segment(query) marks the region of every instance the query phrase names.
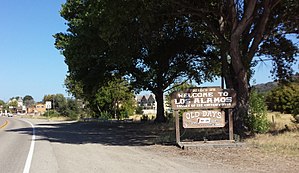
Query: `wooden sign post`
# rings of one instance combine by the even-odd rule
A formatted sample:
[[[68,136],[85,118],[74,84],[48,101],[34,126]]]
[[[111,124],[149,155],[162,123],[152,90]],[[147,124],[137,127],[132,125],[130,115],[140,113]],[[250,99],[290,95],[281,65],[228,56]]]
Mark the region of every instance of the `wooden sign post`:
[[[233,136],[233,116],[232,109],[230,109],[228,110],[229,120],[229,140],[233,140],[234,139]]]
[[[176,129],[175,127],[176,131],[176,143],[180,145],[180,132],[179,121],[179,117],[178,110],[176,110],[174,111],[175,117],[175,121]]]

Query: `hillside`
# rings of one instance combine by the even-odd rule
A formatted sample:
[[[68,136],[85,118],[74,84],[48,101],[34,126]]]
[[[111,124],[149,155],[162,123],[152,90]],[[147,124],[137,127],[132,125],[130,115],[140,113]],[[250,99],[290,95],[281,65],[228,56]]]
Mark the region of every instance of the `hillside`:
[[[278,82],[267,82],[269,83],[258,84],[253,86],[254,90],[255,88],[257,92],[260,93],[265,93],[275,88],[278,84]]]
[[[256,89],[257,92],[261,93],[265,93],[275,88],[278,84],[278,82],[276,81],[272,81],[274,82],[270,82],[261,84],[254,85],[253,88]],[[291,77],[293,82],[299,83],[299,73],[297,73]]]

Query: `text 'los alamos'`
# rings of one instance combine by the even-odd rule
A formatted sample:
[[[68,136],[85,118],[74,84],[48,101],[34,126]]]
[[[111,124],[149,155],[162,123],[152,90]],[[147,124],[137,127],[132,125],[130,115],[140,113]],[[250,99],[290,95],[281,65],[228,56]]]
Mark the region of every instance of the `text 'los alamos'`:
[[[236,93],[233,91],[235,90],[216,88],[218,87],[209,87],[205,88],[196,88],[188,89],[183,91],[177,92],[172,93],[171,97],[172,109],[176,110],[179,109],[200,109],[221,108],[233,108],[236,104]]]

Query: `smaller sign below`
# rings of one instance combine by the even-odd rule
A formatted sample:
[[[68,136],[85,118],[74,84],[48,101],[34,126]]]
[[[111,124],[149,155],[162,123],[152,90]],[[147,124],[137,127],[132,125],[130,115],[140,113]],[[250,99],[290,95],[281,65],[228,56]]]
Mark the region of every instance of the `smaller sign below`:
[[[50,101],[46,101],[46,109],[51,109],[52,107],[51,103],[53,102]]]
[[[192,111],[184,112],[183,115],[183,127],[186,128],[213,128],[224,127],[225,125],[225,113],[224,111],[216,110],[195,110],[197,111]]]

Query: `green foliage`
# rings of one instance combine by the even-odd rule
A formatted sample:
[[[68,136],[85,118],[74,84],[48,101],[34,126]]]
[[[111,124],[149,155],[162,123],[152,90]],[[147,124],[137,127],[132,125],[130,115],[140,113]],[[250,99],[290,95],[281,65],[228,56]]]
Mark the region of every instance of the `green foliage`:
[[[66,116],[72,119],[77,119],[80,115],[81,117],[82,112],[82,109],[81,109],[79,104],[78,104],[77,100],[73,99],[67,99],[66,101],[66,105],[65,109],[61,111],[62,115]]]
[[[44,104],[47,101],[51,101],[52,103],[52,109],[53,109],[60,113],[64,113],[63,112],[66,108],[67,107],[67,103],[66,99],[63,94],[56,94],[52,95],[45,95],[43,99]]]
[[[282,113],[292,113],[297,111],[298,107],[299,87],[299,83],[290,83],[286,85],[281,85],[269,92],[267,96],[267,101],[269,109],[273,111],[278,111]]]
[[[8,105],[9,106],[13,106],[11,107],[15,108],[19,105],[18,104],[17,100],[13,100],[9,102]]]
[[[82,82],[77,82],[73,79],[71,79],[73,78],[69,75],[68,74],[64,82],[65,85],[69,94],[73,95],[75,98],[79,99],[83,99],[84,97],[83,87]]]
[[[296,90],[296,92],[294,96],[293,97],[293,105],[294,103],[292,113],[294,119],[294,123],[299,123],[299,81],[296,82],[296,83],[298,86]]]
[[[238,120],[237,124],[244,125],[241,113],[248,112],[249,88],[250,75],[260,59],[271,59],[275,65],[272,71],[278,78],[283,79],[293,72],[290,68],[298,51],[298,47],[288,38],[288,34],[294,34],[298,37],[298,21],[296,17],[299,7],[297,0],[273,1],[219,1],[209,0],[205,1],[183,0],[146,0],[142,1],[130,0],[109,0],[93,1],[69,0],[62,6],[61,15],[67,22],[68,28],[66,33],[58,33],[54,36],[56,40],[55,45],[65,57],[65,61],[68,66],[70,83],[69,87],[76,91],[76,85],[81,85],[83,98],[87,100],[95,107],[102,102],[95,97],[101,87],[106,86],[106,82],[114,75],[127,76],[134,88],[150,90],[156,95],[158,111],[157,119],[163,115],[163,91],[181,77],[188,78],[201,82],[205,80],[211,80],[223,70],[227,88],[235,88],[238,93]],[[259,56],[257,60],[254,56]]]
[[[134,113],[142,115],[143,113],[143,107],[139,106],[136,107],[136,112]]]
[[[55,47],[62,51],[69,69],[69,74],[66,83],[71,92],[84,97],[91,102],[96,102],[100,105],[104,104],[103,102],[94,97],[102,87],[106,86],[106,81],[110,79],[113,74],[127,77],[133,87],[137,90],[143,89],[152,91],[156,96],[158,104],[158,113],[163,113],[163,91],[176,80],[182,77],[195,79],[198,83],[204,80],[212,80],[213,75],[218,75],[220,70],[215,70],[219,66],[218,57],[210,48],[211,39],[210,35],[202,32],[193,30],[191,25],[187,25],[188,21],[185,16],[170,16],[166,17],[160,14],[170,13],[170,3],[157,4],[150,1],[126,1],[122,0],[110,1],[84,1],[70,0],[65,3],[61,11],[61,15],[68,21],[68,33],[59,33],[54,36],[56,38]],[[82,85],[82,90],[78,90],[77,85]]]
[[[127,81],[115,77],[112,80],[108,81],[107,85],[100,88],[96,94],[94,105],[95,103],[100,110],[100,112],[106,112],[110,115],[114,115],[109,117],[110,118],[115,118],[119,119],[126,118],[131,115],[133,115],[135,110],[135,106],[134,93],[131,91],[130,86]],[[115,115],[116,113],[116,117],[114,117]]]
[[[267,108],[264,97],[263,96],[258,94],[256,91],[252,91],[250,96],[249,103],[250,104],[248,122],[249,120],[250,127],[252,132],[259,133],[264,133],[268,131],[270,127],[270,124],[268,120],[267,119]]]
[[[24,103],[26,100],[34,100],[32,96],[28,95],[26,95],[23,99]]]
[[[198,27],[214,37],[212,48],[219,51],[219,55],[221,59],[222,68],[227,87],[235,89],[237,92],[238,103],[235,109],[236,116],[235,127],[236,132],[240,134],[248,129],[246,123],[250,91],[249,90],[249,81],[258,62],[265,60],[270,60],[274,63],[272,71],[273,75],[278,78],[283,80],[290,75],[292,71],[290,68],[295,61],[295,58],[298,53],[298,48],[288,35],[291,34],[298,36],[298,21],[294,15],[299,10],[299,6],[297,0],[271,1],[264,0],[256,1],[216,1],[212,0],[205,1],[183,0],[177,0],[174,3],[170,0],[167,2],[174,4],[173,7],[177,13],[186,15],[190,24],[200,26],[204,24],[206,28]]]
[[[52,103],[52,109],[48,111],[51,115],[52,116],[63,116],[68,117],[72,119],[76,119],[84,115],[84,111],[81,107],[81,106],[76,99],[69,98],[67,99],[62,95],[64,94],[56,94],[54,95],[45,95],[43,100],[44,102],[49,101],[53,102]],[[47,116],[47,113],[44,115]]]
[[[26,107],[33,107],[35,103],[33,97],[28,95],[27,95],[23,98],[23,102]]]
[[[6,103],[2,100],[0,100],[0,111],[5,111],[3,110],[8,109],[8,105],[6,105]]]
[[[58,117],[61,116],[60,113],[54,110],[47,110],[43,115],[47,117],[48,118]]]
[[[102,113],[101,111],[100,118],[106,120],[113,118],[111,114],[106,111],[103,111]]]
[[[0,100],[0,106],[4,106],[5,104],[6,103],[2,100]]]

